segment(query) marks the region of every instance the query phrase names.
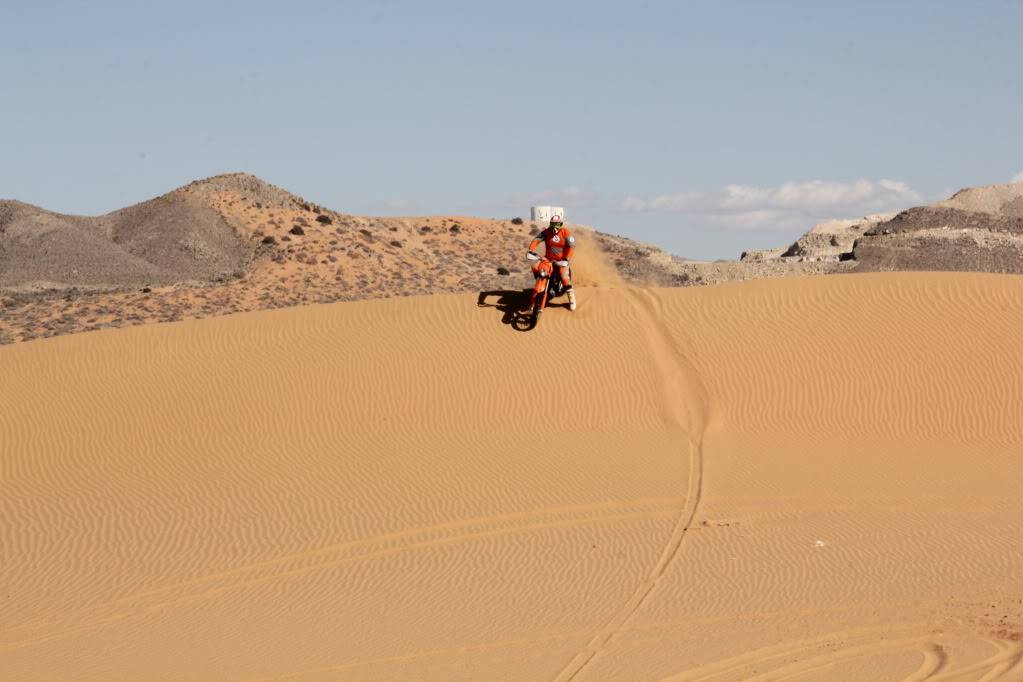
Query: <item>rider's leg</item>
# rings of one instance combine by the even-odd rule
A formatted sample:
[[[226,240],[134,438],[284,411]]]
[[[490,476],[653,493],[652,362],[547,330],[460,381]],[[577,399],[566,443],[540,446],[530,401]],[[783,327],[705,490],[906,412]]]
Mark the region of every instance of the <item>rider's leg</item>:
[[[571,283],[569,275],[569,268],[559,266],[557,269],[564,289],[567,290],[571,289]]]
[[[569,309],[573,311],[576,310],[577,304],[575,292],[570,281],[569,268],[565,267],[559,267],[559,273],[564,289],[567,293],[569,304]]]

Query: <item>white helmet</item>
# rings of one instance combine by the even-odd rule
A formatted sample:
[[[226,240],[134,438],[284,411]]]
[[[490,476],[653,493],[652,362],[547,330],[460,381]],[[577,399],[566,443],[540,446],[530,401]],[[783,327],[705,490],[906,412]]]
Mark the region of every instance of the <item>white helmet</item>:
[[[557,214],[551,215],[549,226],[556,229],[562,227],[563,223],[562,215]]]

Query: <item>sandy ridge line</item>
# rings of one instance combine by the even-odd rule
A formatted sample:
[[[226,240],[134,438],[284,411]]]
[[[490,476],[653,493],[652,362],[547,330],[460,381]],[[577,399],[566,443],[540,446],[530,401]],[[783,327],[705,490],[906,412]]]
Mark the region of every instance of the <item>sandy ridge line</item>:
[[[689,474],[686,489],[686,500],[671,534],[658,560],[644,581],[639,585],[630,598],[588,644],[584,650],[580,651],[556,677],[554,682],[569,682],[582,673],[597,654],[601,652],[615,636],[624,630],[647,601],[668,568],[681,551],[684,540],[694,521],[702,494],[703,478],[703,461],[702,442],[707,410],[707,393],[693,367],[685,360],[672,335],[662,321],[663,308],[658,298],[649,291],[631,288],[626,290],[634,305],[646,319],[646,338],[651,348],[653,359],[661,370],[665,395],[666,422],[670,425],[687,428],[688,436],[686,447],[689,461]],[[683,408],[696,409],[695,414]]]

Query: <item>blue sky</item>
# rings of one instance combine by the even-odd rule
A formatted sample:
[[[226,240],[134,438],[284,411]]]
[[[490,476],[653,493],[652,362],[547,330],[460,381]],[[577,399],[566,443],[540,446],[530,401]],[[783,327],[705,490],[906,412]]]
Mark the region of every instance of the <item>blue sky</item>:
[[[781,245],[824,217],[849,217],[921,203],[963,186],[1006,182],[1023,170],[1022,2],[852,2],[485,2],[65,2],[0,0],[0,194],[68,213],[98,214],[148,198],[200,177],[231,171],[248,171],[340,211],[375,214],[457,213],[501,217],[527,214],[531,202],[565,204],[569,219],[661,245],[683,256],[735,258],[743,248]]]

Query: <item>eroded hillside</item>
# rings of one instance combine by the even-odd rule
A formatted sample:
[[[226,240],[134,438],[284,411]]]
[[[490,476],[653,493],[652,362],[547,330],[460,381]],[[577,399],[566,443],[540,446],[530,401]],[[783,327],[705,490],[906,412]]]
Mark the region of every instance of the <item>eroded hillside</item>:
[[[522,257],[536,226],[524,221],[448,216],[379,218],[354,216],[330,210],[249,175],[235,173],[199,181],[137,206],[97,218],[62,216],[9,201],[0,242],[4,277],[0,289],[0,344],[102,328],[187,319],[305,304],[439,293],[520,290],[531,285],[529,270]],[[573,226],[580,235],[580,262],[576,274],[581,284],[600,284],[607,274],[597,262],[600,243],[585,227]],[[38,252],[50,254],[43,269],[31,256]],[[59,250],[47,247],[52,239],[59,239]],[[214,234],[224,248],[212,249]]]

